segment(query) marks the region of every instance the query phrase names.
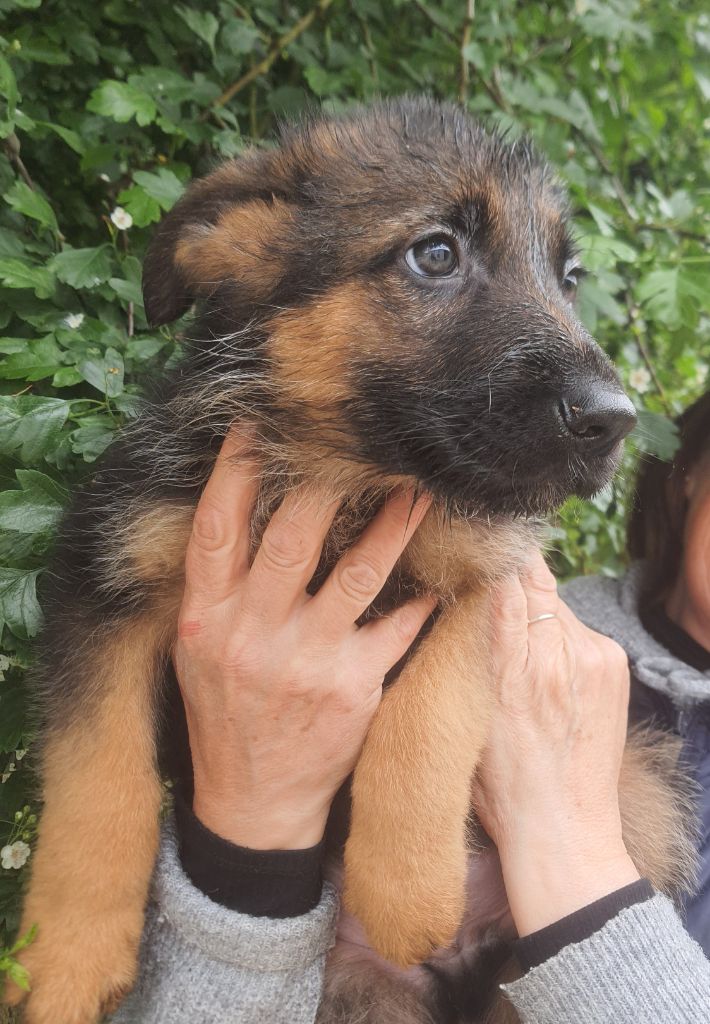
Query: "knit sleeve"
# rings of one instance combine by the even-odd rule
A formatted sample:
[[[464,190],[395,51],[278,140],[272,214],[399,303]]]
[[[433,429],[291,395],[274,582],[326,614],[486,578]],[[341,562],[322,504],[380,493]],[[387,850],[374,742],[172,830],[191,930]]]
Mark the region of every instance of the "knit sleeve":
[[[523,1024],[684,1024],[696,1024],[710,1019],[710,962],[685,930],[670,901],[662,895],[657,896],[622,911],[600,930],[581,942],[570,945],[514,982],[503,986],[503,990],[515,1007]]]
[[[264,1024],[313,1024],[320,999],[326,953],[333,942],[338,903],[334,888],[326,883],[319,904],[309,912],[298,917],[279,919],[251,916],[220,907],[192,885],[180,866],[173,823],[165,828],[144,930],[136,987],[111,1019],[114,1024]]]

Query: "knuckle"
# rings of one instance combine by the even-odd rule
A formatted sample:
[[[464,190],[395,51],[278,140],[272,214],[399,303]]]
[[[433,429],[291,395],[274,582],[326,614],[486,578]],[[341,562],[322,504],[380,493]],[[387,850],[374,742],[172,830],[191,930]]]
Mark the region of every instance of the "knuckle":
[[[359,600],[375,596],[381,587],[385,575],[374,561],[359,556],[356,560],[346,562],[339,571],[339,582],[342,590],[346,596],[352,599]]]
[[[410,609],[399,611],[390,617],[389,624],[392,635],[395,642],[402,643],[409,643],[415,638],[421,626],[420,618]]]
[[[177,624],[177,637],[178,641],[193,640],[203,635],[205,630],[205,625],[200,616],[191,608],[186,608],[180,612]]]
[[[290,522],[267,530],[263,537],[261,545],[261,554],[267,565],[277,569],[288,569],[299,568],[310,560],[311,554],[306,537],[301,529]]]
[[[222,511],[217,506],[203,498],[198,505],[194,516],[192,528],[192,540],[199,549],[210,551],[218,549],[224,545],[227,534],[227,526],[226,519]]]

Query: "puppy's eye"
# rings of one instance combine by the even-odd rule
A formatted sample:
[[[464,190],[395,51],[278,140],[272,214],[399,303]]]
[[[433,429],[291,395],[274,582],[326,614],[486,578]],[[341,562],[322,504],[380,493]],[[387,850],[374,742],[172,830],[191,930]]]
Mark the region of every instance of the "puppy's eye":
[[[586,273],[582,267],[578,266],[572,266],[565,269],[562,285],[563,291],[571,298],[573,298],[581,281]]]
[[[407,250],[405,258],[409,267],[420,276],[438,278],[453,276],[458,268],[458,259],[456,243],[444,234],[437,234],[426,238],[418,242]]]

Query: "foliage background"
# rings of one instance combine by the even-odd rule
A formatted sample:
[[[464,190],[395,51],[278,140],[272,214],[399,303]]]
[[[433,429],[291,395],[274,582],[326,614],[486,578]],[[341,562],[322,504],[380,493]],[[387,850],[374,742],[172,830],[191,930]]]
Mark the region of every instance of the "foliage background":
[[[24,752],[31,746],[32,728],[23,681],[32,638],[42,623],[35,589],[68,489],[87,473],[120,424],[135,414],[143,380],[179,355],[179,331],[147,329],[139,287],[141,258],[153,223],[175,202],[186,182],[252,141],[268,140],[278,120],[315,103],[336,111],[375,95],[419,91],[458,99],[476,114],[515,133],[529,131],[570,185],[588,276],[581,293],[581,316],[619,365],[642,416],[629,459],[648,450],[670,455],[674,441],[670,418],[708,385],[710,291],[708,287],[710,20],[702,0],[554,0],[550,3],[506,0],[302,0],[203,0],[174,4],[111,0],[0,0],[0,296],[0,624],[3,646],[0,691],[0,846],[33,841],[35,810]],[[590,503],[570,502],[558,520],[556,558],[560,572],[617,571],[623,563],[623,519],[628,487],[620,483]],[[0,867],[0,970],[17,970],[7,947],[17,926],[18,898],[26,868]],[[133,226],[122,230],[110,219],[117,206],[131,214]]]

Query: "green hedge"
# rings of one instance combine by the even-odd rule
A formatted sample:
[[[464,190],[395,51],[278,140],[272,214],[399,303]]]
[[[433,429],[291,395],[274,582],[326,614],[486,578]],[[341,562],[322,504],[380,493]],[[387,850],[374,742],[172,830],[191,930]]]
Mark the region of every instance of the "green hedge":
[[[422,91],[460,99],[472,112],[512,132],[530,131],[570,184],[589,276],[581,294],[581,315],[619,365],[641,414],[633,451],[672,452],[675,437],[668,418],[706,386],[708,370],[708,257],[704,246],[710,201],[708,127],[710,21],[701,0],[679,3],[628,0],[557,2],[498,0],[352,0],[163,3],[134,0],[0,0],[0,193],[5,199],[0,215],[0,600],[3,646],[0,691],[0,847],[7,847],[0,869],[0,973],[14,964],[1,948],[12,941],[25,868],[18,866],[34,836],[36,810],[23,753],[31,746],[32,726],[25,708],[23,674],[42,615],[34,591],[69,488],[89,470],[122,422],[134,415],[144,378],[177,358],[179,331],[147,329],[140,293],[140,263],[152,225],[173,205],[187,181],[254,140],[268,140],[277,121],[316,103],[334,111],[375,95]],[[561,573],[617,570],[623,561],[624,488],[620,483],[591,503],[570,502],[559,519],[556,555]]]

